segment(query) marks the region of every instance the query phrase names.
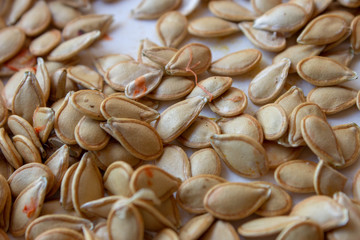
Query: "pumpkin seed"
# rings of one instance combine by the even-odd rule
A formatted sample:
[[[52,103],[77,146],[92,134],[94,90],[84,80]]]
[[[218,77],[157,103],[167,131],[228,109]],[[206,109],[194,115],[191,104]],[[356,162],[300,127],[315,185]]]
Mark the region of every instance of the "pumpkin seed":
[[[312,161],[300,160],[294,160],[283,163],[277,167],[274,173],[274,177],[276,181],[280,186],[289,191],[299,193],[307,193],[314,192],[314,186],[313,181],[316,168],[316,164]]]
[[[239,31],[237,24],[215,17],[201,17],[190,22],[187,29],[189,33],[195,36],[200,37],[221,37],[230,35]]]
[[[68,6],[60,1],[54,1],[48,3],[49,8],[52,16],[52,22],[57,28],[62,29],[64,28],[67,23],[81,15],[79,11],[72,7]]]
[[[175,9],[180,5],[181,1],[179,0],[155,1],[157,0],[142,0],[140,4],[134,9],[131,12],[132,16],[137,19],[155,19],[159,17],[164,13]]]
[[[351,8],[355,8],[360,6],[360,2],[357,0],[339,0],[339,3],[344,6],[347,7]]]
[[[152,47],[143,50],[142,53],[145,58],[153,62],[152,64],[154,63],[162,67],[165,67],[166,65],[176,53],[178,50],[174,48],[168,47]]]
[[[33,126],[35,131],[38,135],[42,143],[46,143],[48,138],[50,134],[53,129],[55,119],[55,115],[54,111],[50,108],[46,107],[41,107],[35,109],[33,117]]]
[[[14,171],[14,169],[7,161],[4,155],[5,154],[0,154],[0,175],[1,175],[6,179],[8,179]],[[1,222],[0,224],[1,226]]]
[[[306,99],[302,90],[302,89],[296,86],[292,86],[289,90],[279,97],[275,102],[275,103],[280,105],[284,110],[286,113],[289,117],[294,108],[300,104],[305,102],[307,100]]]
[[[336,49],[329,51],[326,52],[321,54],[322,56],[327,57],[333,59],[338,62],[343,64],[348,67],[354,57],[354,52],[351,47],[346,49],[340,50]]]
[[[351,23],[351,29],[352,31],[350,40],[351,42],[351,46],[355,53],[359,53],[360,51],[360,17],[358,16],[356,17],[355,17]]]
[[[360,199],[360,171],[358,170],[355,175],[353,180],[352,189],[353,196],[355,200],[359,201]]]
[[[332,2],[331,0],[314,0],[314,4],[315,6],[313,14],[313,18],[314,17],[318,15],[326,9]]]
[[[254,10],[258,15],[262,15],[263,14],[274,7],[282,3],[282,1],[278,0],[251,0],[251,5]]]
[[[186,16],[190,15],[193,11],[194,13],[195,9],[197,9],[200,4],[201,0],[182,0],[182,2],[177,10],[179,12]]]
[[[310,19],[312,16],[315,9],[315,4],[313,0],[291,0],[290,3],[293,3],[298,5],[304,9],[306,11],[308,19]]]
[[[18,152],[22,157],[24,162],[26,163],[30,163],[35,162],[41,163],[41,156],[39,151],[32,141],[24,136],[22,135],[15,135],[12,139],[14,145]]]
[[[143,56],[143,51],[144,51],[151,48],[156,47],[160,47],[155,43],[153,42],[148,39],[144,39],[140,41],[140,44],[138,49],[137,58],[137,62],[147,64],[153,67],[157,68],[161,68],[160,66],[149,59],[144,55]]]
[[[31,43],[29,47],[29,50],[32,55],[38,56],[42,56],[47,54],[58,45],[61,41],[61,32],[58,30],[54,29],[46,32],[42,34],[38,37],[34,39]]]
[[[46,103],[48,99],[50,94],[51,88],[50,83],[51,85],[51,81],[50,76],[44,61],[43,59],[39,57],[37,60],[36,73],[36,79],[38,82],[44,96],[44,100]]]
[[[216,176],[220,176],[221,172],[221,164],[219,156],[216,153],[212,148],[206,148],[197,151],[193,153],[190,157],[191,176],[195,177],[196,176],[204,174],[214,175]]]
[[[103,87],[103,80],[100,74],[99,74],[93,70],[86,66],[82,65],[75,65],[77,66],[72,66],[68,68],[67,67],[68,78],[86,88],[96,90],[102,91]]]
[[[350,26],[352,21],[355,17],[353,14],[345,10],[341,10],[341,9],[339,10],[331,10],[326,12],[326,14],[330,14],[338,16],[343,18],[346,22],[348,26]]]
[[[208,7],[211,12],[217,17],[230,21],[241,22],[239,21],[250,20],[254,20],[256,17],[256,15],[247,9],[236,3],[231,1],[211,1],[213,2],[209,2]]]
[[[107,221],[102,221],[104,222],[101,222],[95,226],[94,231],[95,235],[102,239],[109,239],[109,234],[107,228]]]
[[[156,240],[167,240],[165,239],[172,240],[179,240],[179,237],[177,233],[173,230],[169,228],[166,228],[162,230],[158,233],[156,235],[153,239]]]
[[[263,146],[266,151],[268,157],[269,167],[270,169],[274,169],[278,167],[281,164],[295,159],[299,156],[303,149],[302,147],[293,148],[291,147],[286,147],[279,144],[275,142],[269,141],[264,141]]]
[[[60,197],[59,201],[61,205],[62,209],[69,210],[73,210],[74,208],[72,198],[72,183],[74,178],[74,174],[79,164],[79,162],[77,162],[69,167],[66,171],[61,182],[60,193]],[[83,212],[87,213],[86,211]],[[82,207],[81,210],[83,210]]]
[[[23,163],[23,160],[21,156],[17,151],[10,138],[6,132],[4,128],[0,128],[0,148],[6,159],[9,164],[16,169],[20,167]]]
[[[206,97],[208,98],[210,102],[218,97],[228,90],[231,86],[233,81],[231,77],[213,76],[199,82],[191,92],[186,98],[188,99],[197,96]]]
[[[9,113],[4,101],[2,97],[0,97],[0,127],[2,127],[6,124],[8,117]]]
[[[131,193],[129,188],[129,184],[131,176],[133,172],[133,171],[132,167],[128,164],[124,162],[113,162],[107,169],[103,177],[104,187],[110,194],[123,196],[128,197],[129,197]]]
[[[215,99],[214,101],[209,103],[210,109],[214,112],[221,116],[226,117],[231,117],[239,115],[246,109],[248,103],[246,94],[240,89],[232,87],[222,94],[220,98]]]
[[[66,87],[67,81],[71,81],[67,79],[67,71],[65,68],[61,68],[61,69],[56,70],[53,74],[50,79],[51,80],[50,87],[50,97],[49,95],[50,100],[56,101],[57,100],[65,97],[66,93]]]
[[[1,45],[0,54],[0,64],[1,64],[12,58],[20,51],[23,46],[25,42],[25,34],[20,28],[14,27],[7,27],[0,30],[0,47]],[[19,3],[15,3],[13,4],[17,4]]]
[[[248,94],[251,101],[256,104],[262,104],[269,103],[275,99],[281,92],[285,84],[291,62],[288,58],[283,58],[282,60],[269,66],[256,75],[254,79],[250,82],[248,90]]]
[[[20,17],[32,6],[33,2],[30,0],[14,0],[12,4],[7,15],[7,17],[6,21],[7,25],[11,25],[15,24]]]
[[[179,228],[181,225],[181,220],[179,211],[176,199],[172,196],[170,196],[170,197],[159,205],[155,205],[156,209],[164,216],[177,228]]]
[[[12,209],[12,200],[10,188],[5,178],[1,176],[0,179],[1,179],[1,183],[2,199],[4,199],[4,204],[2,212],[0,218],[1,216],[0,223],[1,229],[2,229],[7,232],[9,228],[10,222],[10,217]]]
[[[196,216],[191,219],[179,230],[179,234],[180,240],[186,240],[184,239],[190,240],[194,240],[199,238],[203,233],[207,231],[207,230],[215,220],[213,216],[208,213],[207,213],[197,216]]]
[[[60,239],[69,239],[80,240],[84,239],[82,234],[78,233],[77,231],[66,228],[56,228],[54,229],[48,230],[40,234],[36,239],[41,240]]]
[[[88,11],[89,11],[90,6],[91,8],[89,1],[87,0],[59,0],[65,4],[74,8],[78,8],[79,10]]]
[[[316,168],[314,178],[314,184],[315,190],[318,195],[327,195],[331,197],[334,193],[338,192],[343,191],[344,188],[347,181],[347,177],[346,177],[326,164],[323,160],[320,160]]]
[[[168,47],[173,47],[175,48],[183,41],[187,34],[187,26],[188,22],[185,16],[181,13],[176,11],[171,11],[173,12],[168,12],[162,15],[158,20],[156,26],[157,33],[163,45],[167,46]]]
[[[132,61],[134,60],[131,56],[123,54],[110,54],[99,57],[96,57],[93,61],[97,71],[103,76],[105,76],[106,72],[113,66],[120,62],[125,61]]]
[[[276,240],[288,240],[292,239],[294,240],[299,239],[304,239],[319,240],[323,240],[324,238],[324,233],[320,226],[316,223],[311,221],[304,221],[300,222],[288,225],[285,229],[283,229],[281,233],[277,236]]]
[[[107,196],[109,197],[105,197],[95,200],[85,203],[81,206],[81,209],[86,215],[91,216],[96,216],[104,218],[107,218],[109,214],[114,203],[125,198],[122,196]]]

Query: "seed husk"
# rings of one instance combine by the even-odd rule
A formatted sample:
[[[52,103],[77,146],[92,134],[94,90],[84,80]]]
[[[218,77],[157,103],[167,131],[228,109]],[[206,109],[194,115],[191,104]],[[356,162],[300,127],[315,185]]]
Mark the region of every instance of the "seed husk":
[[[240,240],[240,239],[236,231],[232,225],[228,222],[217,220],[206,232],[202,237],[202,239],[207,240],[213,240],[218,239],[223,237],[230,240]]]
[[[331,197],[334,193],[343,191],[344,188],[347,181],[347,177],[346,177],[339,172],[335,170],[328,165],[322,160],[320,160],[316,168],[314,178],[314,182],[315,192],[319,195],[327,195]]]
[[[304,9],[306,11],[308,19],[310,19],[312,16],[315,8],[315,4],[313,0],[291,0],[290,3],[293,3],[298,5]]]
[[[316,164],[312,161],[300,160],[293,160],[288,162],[283,163],[277,167],[274,173],[274,177],[276,181],[280,186],[289,191],[299,193],[310,193],[315,191],[313,183],[314,176],[316,168]]]
[[[360,17],[358,16],[356,17],[355,17],[351,23],[351,29],[352,31],[350,40],[351,42],[351,46],[355,53],[359,53],[360,51]]]
[[[229,54],[211,63],[209,70],[212,74],[230,76],[240,75],[250,71],[260,62],[262,58],[262,54],[259,50],[253,49],[247,49],[243,50]]]
[[[207,148],[196,151],[190,157],[191,176],[196,176],[204,174],[214,175],[216,176],[220,176],[221,172],[221,164],[220,159],[216,152],[211,148]]]
[[[166,228],[157,233],[155,237],[152,239],[157,240],[166,240],[164,239],[173,240],[179,240],[179,237],[177,233],[173,230],[169,228]]]
[[[0,175],[1,175],[6,179],[8,179],[14,171],[14,169],[7,161],[4,155],[5,154],[0,154]]]
[[[276,99],[275,103],[280,105],[284,110],[286,113],[289,117],[294,108],[300,104],[305,102],[307,100],[306,99],[302,90],[302,89],[296,86],[292,86],[288,91],[283,94],[277,99]]]
[[[30,8],[33,3],[31,0],[15,0],[11,6],[9,10],[9,12],[6,17],[6,22],[8,25],[12,25],[16,23],[19,18]]]
[[[136,18],[137,19],[155,19],[159,17],[164,14],[164,13],[175,9],[180,5],[181,1],[179,0],[155,1],[157,0],[142,0],[140,4],[134,9],[131,11],[132,17]]]
[[[152,47],[150,48],[144,49],[142,52],[143,56],[154,63],[162,67],[162,68],[166,66],[166,65],[176,53],[178,51],[176,48],[166,47]]]
[[[200,81],[186,98],[188,99],[197,96],[205,97],[209,99],[210,102],[218,97],[228,90],[231,86],[233,81],[231,77],[217,76],[213,76]]]
[[[358,170],[355,175],[353,180],[352,189],[353,196],[355,200],[360,201],[360,171]]]
[[[59,201],[61,205],[61,208],[65,210],[70,210],[74,211],[74,208],[72,198],[72,184],[74,177],[74,175],[75,171],[79,164],[79,162],[77,162],[69,167],[66,171],[61,182],[60,193],[60,197]],[[87,211],[82,211],[86,213],[87,215]],[[81,210],[83,210],[82,207]]]
[[[49,230],[48,230],[40,234],[36,239],[41,240],[59,239],[68,240],[72,239],[76,240],[80,240],[84,239],[82,234],[74,230],[73,230],[66,228],[59,228],[61,227]]]
[[[231,117],[239,115],[244,112],[247,106],[248,102],[246,94],[240,89],[234,87],[230,87],[226,92],[222,94],[220,98],[215,99],[214,101],[209,103],[210,109],[214,112],[223,117]]]
[[[211,1],[213,2],[209,2],[208,7],[211,12],[217,17],[230,21],[241,22],[239,21],[254,20],[256,17],[256,15],[247,9],[236,3],[231,1]]]
[[[199,238],[203,233],[207,231],[207,230],[215,220],[213,216],[208,213],[207,213],[194,217],[187,222],[179,231],[179,236],[180,240],[186,240],[184,239],[190,240],[194,240]]]
[[[20,28],[16,27],[7,27],[0,30],[0,46],[2,46],[0,52],[0,64],[4,63],[5,62],[13,57],[20,51],[23,46],[25,42],[25,38],[26,38],[25,34]]]
[[[4,128],[0,128],[0,148],[6,159],[9,164],[16,169],[20,167],[23,163],[23,160],[21,156],[17,151],[10,138]]]
[[[311,221],[301,221],[303,222],[299,222],[292,224],[290,224],[284,229],[282,231],[277,237],[276,240],[298,240],[302,239],[317,240],[323,240],[324,238],[324,233],[320,226],[316,223]]]
[[[114,195],[116,196],[109,196],[105,197],[95,200],[85,203],[81,206],[81,209],[86,215],[91,216],[95,216],[105,218],[107,218],[111,210],[113,204],[120,200],[125,199],[125,198],[126,197]]]
[[[132,167],[128,164],[124,162],[115,162],[108,167],[103,177],[104,187],[110,194],[123,196],[128,197],[130,196],[129,182],[133,171]]]
[[[64,28],[67,23],[81,15],[79,11],[72,7],[68,6],[60,1],[54,1],[48,3],[49,8],[52,16],[52,22],[56,27],[60,29]]]
[[[46,32],[41,35],[33,40],[29,46],[29,50],[32,55],[39,56],[43,56],[47,54],[58,45],[61,41],[61,32],[58,30],[54,29]]]
[[[330,14],[338,16],[343,18],[346,22],[348,26],[351,26],[351,23],[355,17],[353,14],[345,10],[339,9],[341,10],[331,10],[326,12],[325,14]]]
[[[187,16],[191,14],[191,13],[197,9],[201,2],[201,0],[183,0],[178,9],[176,10],[178,11],[184,15]]]
[[[360,6],[360,2],[357,0],[339,0],[339,3],[344,6],[347,7],[351,8],[355,8]]]
[[[85,116],[95,120],[105,120],[100,110],[100,106],[102,102],[106,97],[106,95],[98,91],[94,90],[80,90],[71,95],[71,103],[74,108],[78,111],[84,114]]]
[[[88,67],[83,65],[75,65],[77,66],[72,66],[66,69],[68,74],[67,77],[71,80],[77,83],[86,88],[96,90],[102,91],[103,87],[103,79],[100,74]]]
[[[31,140],[26,137],[22,135],[15,135],[12,139],[14,145],[18,152],[22,157],[25,164],[28,163],[36,162],[41,163],[41,155],[38,149]]]
[[[314,0],[314,4],[315,6],[314,11],[312,16],[314,17],[318,15],[326,9],[332,2],[331,0]]]
[[[330,58],[335,60],[340,63],[344,64],[345,66],[349,66],[351,62],[354,57],[354,52],[352,48],[340,49],[335,48],[334,50],[331,50],[321,54],[322,56]]]
[[[0,97],[0,127],[2,127],[6,124],[8,117],[9,113],[4,101],[2,97]]]
[[[240,31],[237,25],[237,24],[215,17],[201,17],[190,22],[187,29],[190,34],[194,35],[194,36],[207,38],[212,37],[220,37],[227,36]]]
[[[164,46],[170,47],[174,47],[175,48],[183,41],[187,34],[187,26],[188,22],[185,16],[181,13],[177,11],[173,11],[163,14],[158,20],[156,26],[157,33],[160,39]]]
[[[94,58],[93,62],[98,72],[99,73],[103,76],[105,76],[105,75],[109,68],[110,68],[120,62],[125,61],[132,61],[134,60],[131,56],[123,54],[109,54],[107,55],[106,55]]]
[[[266,150],[268,158],[269,166],[270,169],[274,169],[278,167],[281,164],[288,161],[296,159],[299,156],[303,149],[302,147],[292,148],[283,146],[275,142],[271,141],[265,141],[263,144],[265,150]]]

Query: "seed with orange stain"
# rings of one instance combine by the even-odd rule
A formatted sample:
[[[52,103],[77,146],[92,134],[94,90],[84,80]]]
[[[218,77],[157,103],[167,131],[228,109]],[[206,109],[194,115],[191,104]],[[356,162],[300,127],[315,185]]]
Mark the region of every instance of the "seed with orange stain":
[[[28,49],[23,49],[19,54],[4,64],[6,67],[14,71],[18,71],[23,68],[29,67],[30,68],[34,67],[36,64],[36,60],[35,56],[32,55]]]
[[[42,131],[45,130],[46,126],[47,125],[43,125],[41,126],[35,127],[34,129],[37,134],[38,134]]]
[[[135,97],[137,95],[146,91],[147,90],[146,85],[146,78],[143,76],[141,76],[135,79],[135,88],[133,96]]]
[[[27,205],[26,203],[25,205],[22,211],[22,212],[26,214],[28,218],[31,218],[35,212],[37,207],[37,205],[36,201],[32,196],[30,199],[30,203]]]

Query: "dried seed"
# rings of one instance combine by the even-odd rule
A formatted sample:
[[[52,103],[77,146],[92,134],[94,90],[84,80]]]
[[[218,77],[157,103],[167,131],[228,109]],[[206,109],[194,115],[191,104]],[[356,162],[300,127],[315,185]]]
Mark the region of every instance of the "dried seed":
[[[209,103],[210,109],[214,112],[223,117],[231,117],[239,115],[244,112],[247,106],[248,102],[246,94],[240,89],[234,87],[230,87],[226,92],[222,94],[220,98],[215,99],[214,101]]]
[[[336,167],[338,166],[342,167],[345,163],[344,157],[343,157],[340,146],[337,142],[336,137],[330,125],[322,118],[315,116],[310,115],[305,117],[301,120],[301,132],[304,139],[308,146],[319,158]],[[326,141],[323,140],[326,139]]]
[[[241,51],[235,52],[227,55],[211,63],[209,70],[211,73],[219,75],[231,76],[240,75],[250,71],[260,62],[262,58],[262,54],[259,50],[253,49],[247,49]]]
[[[130,187],[131,192],[134,193],[143,188],[148,188],[153,191],[158,198],[162,201],[167,199],[170,196],[177,190],[179,186],[181,181],[158,167],[150,165],[144,165],[144,166],[137,168],[131,176]]]
[[[25,164],[28,163],[36,162],[41,163],[41,156],[39,151],[32,141],[24,136],[22,135],[15,135],[12,139],[14,145],[18,152],[22,157]]]
[[[358,16],[356,17],[355,17],[351,23],[351,29],[352,31],[350,40],[351,42],[351,46],[355,53],[359,53],[360,51],[360,17]]]
[[[307,15],[304,9],[296,4],[289,3],[285,3],[276,6],[265,13],[254,21],[253,27],[257,29],[268,30],[268,31],[286,33],[295,31],[301,28],[306,23],[307,19]]]
[[[194,240],[199,238],[203,233],[207,231],[207,230],[215,220],[213,216],[209,213],[205,213],[205,214],[197,216],[196,216],[191,219],[179,230],[179,234],[180,240]]]
[[[99,223],[95,226],[94,231],[94,233],[101,239],[109,239],[109,234],[107,228],[107,221],[103,221]]]
[[[177,202],[182,208],[188,212],[197,214],[202,213],[206,213],[203,201],[206,194],[212,187],[218,184],[226,182],[226,180],[220,177],[212,175],[200,175],[198,176],[192,177],[183,182],[180,186],[177,192],[176,199],[177,197]]]
[[[8,25],[12,25],[16,23],[19,18],[32,6],[33,2],[30,0],[15,0],[11,6],[9,10],[10,10],[6,17],[6,22]]]
[[[314,0],[314,4],[315,8],[314,7],[313,17],[317,16],[318,15],[326,9],[332,2],[332,0]]]
[[[338,2],[342,5],[346,7],[352,8],[356,8],[360,6],[360,2],[357,0],[339,0]]]
[[[355,175],[353,180],[352,191],[354,199],[358,201],[360,200],[360,171],[358,170]]]
[[[182,0],[182,2],[177,10],[179,12],[186,16],[190,15],[191,13],[197,9],[201,2],[201,0]]]
[[[69,228],[64,228],[58,227],[60,228],[56,228],[49,230],[48,230],[42,233],[38,236],[37,235],[36,239],[41,240],[62,239],[64,240],[71,239],[78,240],[82,240],[84,239],[82,234],[74,230],[68,229]]]
[[[291,0],[290,3],[293,3],[299,5],[301,7],[306,11],[308,19],[310,19],[312,16],[314,12],[315,8],[315,4],[313,0]]]
[[[294,240],[298,239],[299,240],[301,239],[322,240],[324,239],[324,233],[320,226],[316,223],[311,221],[304,221],[300,222],[288,225],[285,229],[283,229],[281,233],[277,236],[276,240]]]
[[[100,14],[86,14],[88,15],[79,16],[68,22],[64,27],[62,33],[62,37],[66,40],[68,40],[77,37],[82,34],[97,30],[101,31],[101,36],[105,34],[113,21],[113,17],[112,15]]]
[[[81,206],[81,209],[86,215],[91,216],[96,216],[104,218],[107,218],[109,214],[114,203],[115,203],[120,200],[125,199],[123,196],[118,196],[114,195],[116,196],[111,196],[105,197],[95,200],[85,203]]]
[[[256,46],[267,51],[274,52],[278,52],[283,50],[286,46],[286,39],[280,34],[275,32],[271,32],[263,30],[253,28],[253,23],[251,22],[242,22],[238,24],[238,25],[241,30],[248,39]]]
[[[161,113],[160,118],[156,121],[154,126],[164,143],[168,143],[174,140],[184,132],[195,120],[207,102],[207,99],[204,97],[197,97],[199,96],[181,101],[173,105],[166,109]]]
[[[239,31],[237,24],[215,17],[201,17],[190,22],[187,29],[189,33],[195,36],[200,37],[221,37],[230,35]]]
[[[74,178],[74,174],[79,164],[79,162],[77,162],[69,167],[66,171],[61,182],[60,193],[60,197],[59,201],[61,205],[62,209],[69,210],[73,210],[74,208],[72,198],[72,183]],[[81,210],[83,210],[82,207]]]
[[[157,33],[163,45],[167,46],[168,47],[175,47],[175,48],[183,41],[187,34],[187,26],[188,22],[185,16],[181,13],[176,11],[172,11],[164,14],[158,20],[156,26]]]
[[[35,131],[38,135],[42,143],[46,143],[48,138],[50,134],[53,129],[55,119],[55,115],[54,111],[50,108],[46,107],[42,107],[35,109],[33,117],[33,126]]]
[[[178,228],[182,225],[179,211],[176,199],[172,196],[170,196],[167,200],[163,201],[160,205],[155,205],[156,209],[158,209],[160,213],[164,216],[177,228]]]
[[[65,214],[73,216],[76,216],[76,214],[74,210],[65,210],[62,206],[60,202],[60,199],[56,199],[52,200],[49,200],[44,202],[40,215],[41,216],[43,216],[53,214]]]
[[[109,166],[106,171],[103,177],[104,187],[106,191],[113,195],[118,195],[126,197],[130,197],[131,193],[130,189],[129,188],[130,179],[133,172],[133,171],[132,167],[128,164],[124,162],[115,162]]]
[[[276,140],[283,136],[287,130],[288,126],[288,118],[286,113],[283,108],[279,105],[274,103],[275,104],[268,104],[264,106],[263,106],[256,112],[255,116],[258,120],[263,129],[265,139],[268,140]]]
[[[0,30],[0,46],[2,46],[0,52],[0,64],[1,64],[12,58],[20,51],[23,46],[25,42],[25,34],[20,28],[14,27],[7,27]],[[18,3],[13,3],[16,4]]]
[[[75,65],[77,66],[72,66],[68,68],[67,67],[68,78],[86,88],[91,89],[102,91],[103,87],[103,79],[100,74],[88,67],[83,65]]]
[[[210,49],[206,46],[202,44],[198,43],[191,43],[182,47],[173,57],[165,67],[166,73],[170,75],[185,76],[191,76],[195,74],[199,74],[205,72],[209,67],[211,63],[211,59],[212,57]]]
[[[346,208],[327,196],[320,196],[319,195],[315,196],[309,197],[295,205],[290,213],[290,216],[296,216],[305,217],[310,220],[314,221],[315,223],[319,224],[323,231],[326,231],[343,226],[347,224],[349,219],[348,211]]]
[[[219,156],[216,153],[212,148],[207,148],[196,151],[190,157],[191,176],[196,176],[204,174],[207,174],[211,175],[220,176],[221,172],[221,164]]]
[[[165,67],[166,65],[176,53],[178,50],[174,48],[168,47],[152,47],[150,48],[145,49],[142,51],[143,57],[144,57],[156,64],[160,66],[161,66],[161,68]]]
[[[271,191],[268,186],[257,186],[249,184],[243,183],[238,183],[231,182],[227,183],[221,183],[211,188],[206,194],[204,198],[204,208],[215,217],[226,220],[236,220],[244,218],[252,214],[270,197]]]
[[[242,115],[236,117],[230,118],[222,118],[217,121],[217,123],[219,126],[223,134],[240,134],[245,135],[252,138],[262,144],[264,136],[262,128],[260,124],[257,119],[250,115],[246,114],[242,114]]]
[[[101,34],[101,32],[97,30],[96,30],[79,36],[66,41],[62,43],[53,50],[49,54],[47,59],[51,61],[65,61],[70,59],[74,57],[81,51],[87,48],[98,39]]]
[[[29,48],[31,54],[37,56],[42,56],[47,54],[58,45],[61,41],[61,32],[58,30],[54,29],[46,32],[41,35],[33,40],[30,45]]]
[[[100,57],[96,57],[93,61],[94,64],[98,72],[103,76],[104,76],[107,71],[113,66],[120,62],[125,61],[132,61],[134,60],[131,56],[123,54],[109,54]]]
[[[132,16],[137,19],[155,19],[159,17],[164,13],[175,9],[180,5],[181,1],[179,0],[168,0],[164,1],[148,0],[142,0],[140,4],[134,9],[132,11]]]
[[[51,85],[51,79],[45,63],[43,59],[39,57],[38,59],[37,57],[36,75],[35,75],[37,82],[38,82],[44,96],[44,100],[46,103],[48,99],[50,94],[51,88],[50,83]]]
[[[300,160],[294,160],[287,162],[283,163],[277,167],[274,173],[275,180],[280,186],[289,191],[299,193],[306,193],[315,192],[314,188],[313,181],[316,168],[316,164],[312,161]]]
[[[300,104],[306,102],[306,99],[303,92],[301,88],[294,86],[292,86],[289,90],[279,97],[275,102],[275,103],[280,105],[284,110],[286,112],[287,116],[290,116],[294,108]]]
[[[72,7],[68,6],[60,1],[54,1],[48,3],[49,8],[52,16],[52,22],[56,27],[60,29],[64,28],[67,23],[81,15],[79,11]]]
[[[218,239],[224,237],[225,239],[234,240],[240,240],[240,239],[236,231],[233,226],[229,223],[224,221],[218,220],[211,226],[211,228],[207,230],[207,231],[202,237],[202,239],[207,240],[213,240]]]
[[[147,64],[151,66],[156,68],[160,68],[160,66],[149,59],[147,57],[143,55],[143,51],[144,51],[151,48],[156,47],[160,47],[155,43],[153,42],[148,39],[144,39],[140,41],[140,45],[138,49],[137,58],[137,62]]]
[[[4,155],[5,154],[0,154],[0,175],[1,175],[6,179],[8,179],[14,171],[14,169],[7,161]]]
[[[334,193],[343,191],[344,188],[347,181],[347,177],[346,177],[326,164],[323,160],[320,160],[316,168],[314,178],[314,182],[315,192],[319,195],[327,195],[331,197]]]
[[[282,3],[282,1],[280,0],[251,0],[251,3],[252,7],[257,14],[260,15],[264,14],[266,12],[276,6]]]
[[[179,237],[177,233],[173,230],[169,228],[166,228],[157,233],[155,237],[152,239],[157,240],[179,240]]]
[[[291,62],[288,58],[283,58],[282,60],[269,66],[256,75],[254,79],[250,82],[248,90],[248,94],[251,101],[256,104],[262,104],[269,103],[275,99],[281,92],[285,84]]]
[[[295,148],[289,147],[285,147],[275,142],[269,141],[264,141],[263,146],[266,151],[268,157],[269,167],[270,169],[274,169],[278,167],[281,164],[295,159],[299,156],[303,149],[302,147]]]
[[[256,15],[247,9],[243,7],[235,2],[229,1],[211,1],[213,2],[209,2],[208,7],[211,12],[212,13],[217,17],[230,21],[241,22],[239,21],[254,20],[256,17]]]
[[[335,15],[343,18],[346,22],[348,26],[350,26],[352,21],[355,17],[353,14],[345,10],[330,10],[332,11],[328,11],[323,15],[328,14]]]
[[[4,101],[2,97],[0,97],[0,127],[2,127],[6,124],[8,117],[9,113]]]
[[[77,9],[82,10],[86,12],[87,11],[89,11],[90,6],[91,8],[89,1],[87,0],[60,0],[60,1],[69,6],[75,8],[79,8]]]
[[[100,120],[105,120],[100,110],[100,106],[102,102],[106,97],[104,94],[98,91],[92,90],[80,90],[71,95],[71,103],[74,108],[78,111],[82,113],[87,117],[92,119],[102,121]]]
[[[122,144],[123,147],[131,154],[136,157],[147,161],[152,160],[158,158],[162,154],[163,150],[163,144],[161,139],[159,135],[156,130],[152,126],[145,122],[140,121],[140,120],[124,118],[111,118],[105,123],[101,123],[100,127]]]
[[[10,217],[12,209],[12,200],[10,188],[8,183],[4,177],[2,176],[0,176],[0,182],[1,190],[0,192],[2,201],[1,206],[2,204],[2,211],[0,217],[0,223],[1,229],[7,232],[9,228],[10,222]]]
[[[9,164],[16,169],[20,167],[23,163],[22,157],[21,156],[17,151],[10,138],[6,132],[4,128],[0,128],[0,148],[6,159]]]
[[[24,13],[19,21],[16,25],[17,26],[23,30],[27,36],[31,37],[36,36],[40,34],[50,25],[51,19],[51,13],[45,1],[39,1],[34,4],[32,8],[30,9],[25,13]]]
[[[322,56],[327,57],[333,59],[338,62],[344,64],[345,66],[349,66],[351,62],[354,57],[354,52],[351,47],[346,49],[340,50],[334,49],[321,54]]]
[[[192,91],[186,98],[188,99],[197,96],[206,97],[208,98],[210,102],[218,97],[228,90],[231,86],[233,81],[231,77],[215,76],[213,76],[199,82]]]
[[[180,147],[175,145],[169,145],[164,147],[164,151],[160,158],[155,161],[155,165],[160,168],[164,170],[175,177],[176,177],[182,180],[180,181],[184,181],[187,179],[191,176],[190,169],[190,163],[185,151]]]
[[[61,69],[56,70],[52,75],[50,79],[51,80],[50,87],[50,97],[49,95],[50,100],[56,101],[60,99],[65,97],[66,93],[66,85],[67,81],[71,81],[67,79],[67,71],[65,68],[61,68]]]

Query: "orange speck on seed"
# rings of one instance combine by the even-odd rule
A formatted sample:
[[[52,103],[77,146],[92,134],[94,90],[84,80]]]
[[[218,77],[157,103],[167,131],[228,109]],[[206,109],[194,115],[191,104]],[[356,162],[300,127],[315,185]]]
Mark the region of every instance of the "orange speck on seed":
[[[31,196],[30,202],[27,206],[26,203],[22,211],[22,212],[26,214],[28,218],[31,218],[35,212],[37,207],[37,205],[36,200],[32,197]]]

